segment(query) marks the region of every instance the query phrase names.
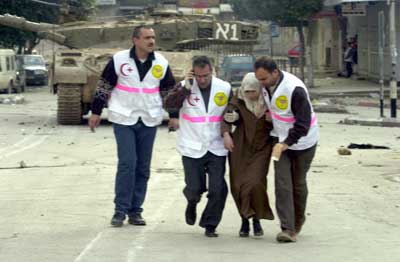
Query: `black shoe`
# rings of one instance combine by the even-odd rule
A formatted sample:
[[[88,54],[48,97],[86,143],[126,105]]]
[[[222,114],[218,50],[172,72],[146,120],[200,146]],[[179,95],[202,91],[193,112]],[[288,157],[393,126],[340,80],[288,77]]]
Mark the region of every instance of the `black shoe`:
[[[300,232],[305,222],[305,217],[300,221],[296,221],[295,224],[295,232],[297,236]]]
[[[122,226],[125,219],[125,214],[119,212],[115,212],[113,216],[111,221],[111,225],[115,227],[120,227]]]
[[[245,218],[242,218],[242,224],[239,232],[239,236],[242,237],[249,237],[250,226],[249,225],[249,220]]]
[[[259,220],[254,218],[253,221],[253,228],[254,236],[263,236],[264,234],[264,232],[262,228]]]
[[[194,225],[196,221],[196,203],[189,202],[186,209],[185,214],[186,223],[189,225]]]
[[[141,215],[140,213],[136,213],[136,214],[129,215],[128,223],[133,225],[144,226],[146,225],[146,221],[144,219]]]
[[[218,234],[216,232],[216,227],[212,226],[206,226],[205,232],[205,236],[210,237],[218,237]]]

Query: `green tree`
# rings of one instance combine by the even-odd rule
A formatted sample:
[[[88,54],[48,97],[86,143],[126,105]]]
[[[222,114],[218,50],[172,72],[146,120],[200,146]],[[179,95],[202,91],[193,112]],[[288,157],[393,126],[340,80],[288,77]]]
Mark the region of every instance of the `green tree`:
[[[304,33],[304,28],[311,21],[311,17],[322,9],[324,0],[305,0],[301,1],[297,0],[229,0],[234,6],[235,11],[243,18],[250,18],[259,19],[276,22],[282,26],[292,26],[297,28],[299,35],[301,48],[300,65],[301,76],[304,80],[304,56],[306,52],[306,49]],[[309,40],[311,37],[312,33],[309,29]],[[308,43],[311,44],[311,39]]]
[[[0,14],[4,14],[8,13],[14,15],[20,16],[32,21],[39,22],[55,22],[57,18],[57,13],[55,9],[47,7],[44,9],[42,5],[26,0],[13,0],[9,1],[0,1]],[[0,35],[2,36],[0,39],[0,45],[7,48],[13,48],[17,47],[19,54],[24,47],[27,42],[31,48],[32,49],[34,45],[38,43],[37,33],[28,32],[16,29],[0,26]],[[29,52],[32,50],[27,50]]]
[[[7,1],[0,1],[0,14],[9,14],[23,17],[27,20],[35,22],[58,23],[60,19],[60,12],[63,2],[68,8],[68,13],[77,14],[77,19],[84,19],[89,14],[88,10],[93,10],[94,5],[96,0],[28,0],[11,0]],[[37,33],[24,31],[3,26],[0,26],[0,46],[7,48],[17,48],[20,54],[26,45],[27,47],[26,53],[30,53],[39,40]]]

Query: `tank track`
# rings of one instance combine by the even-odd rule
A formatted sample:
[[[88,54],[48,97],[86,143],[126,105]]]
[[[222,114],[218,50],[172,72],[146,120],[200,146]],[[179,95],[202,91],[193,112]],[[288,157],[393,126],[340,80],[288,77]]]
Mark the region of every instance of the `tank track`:
[[[57,89],[58,98],[57,109],[57,120],[59,124],[66,125],[76,125],[81,123],[82,119],[81,93],[81,87],[74,85],[70,85],[60,84]]]

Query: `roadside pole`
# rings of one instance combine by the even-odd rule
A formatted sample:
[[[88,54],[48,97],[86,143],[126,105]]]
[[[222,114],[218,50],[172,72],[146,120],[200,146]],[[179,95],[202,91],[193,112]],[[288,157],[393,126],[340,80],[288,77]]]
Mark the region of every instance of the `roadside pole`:
[[[389,19],[390,21],[390,38],[391,60],[391,64],[392,68],[391,77],[390,87],[391,109],[391,116],[392,118],[396,118],[397,100],[397,80],[396,71],[397,59],[396,36],[396,29],[395,25],[396,15],[395,17],[396,0],[388,0],[388,4],[390,3]]]
[[[270,57],[273,58],[273,33],[274,29],[273,26],[273,22],[270,22]]]
[[[379,56],[380,76],[380,117],[384,117],[384,52],[385,36],[385,32],[384,27],[385,29],[385,21],[384,12],[380,11],[378,15],[378,29],[379,35],[378,40]]]

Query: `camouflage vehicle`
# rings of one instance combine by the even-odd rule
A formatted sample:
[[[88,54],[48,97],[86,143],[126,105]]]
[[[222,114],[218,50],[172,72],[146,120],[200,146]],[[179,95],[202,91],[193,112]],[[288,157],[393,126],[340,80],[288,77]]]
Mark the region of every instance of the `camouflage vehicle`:
[[[129,48],[132,44],[131,33],[133,28],[138,25],[150,25],[154,28],[157,38],[157,48],[169,61],[174,75],[177,81],[182,80],[186,71],[190,67],[191,59],[197,53],[207,54],[212,57],[215,65],[218,65],[218,59],[225,54],[246,53],[251,53],[252,47],[257,41],[259,25],[236,21],[218,21],[212,16],[198,15],[186,16],[162,12],[155,12],[150,16],[145,16],[130,20],[107,22],[76,22],[59,25],[29,22],[23,18],[10,15],[0,15],[0,25],[8,26],[38,33],[41,38],[45,38],[70,48],[56,52],[54,60],[53,78],[52,85],[58,96],[58,104],[57,115],[59,124],[77,124],[81,122],[82,116],[88,113],[96,88],[96,84],[105,65],[116,51]]]

